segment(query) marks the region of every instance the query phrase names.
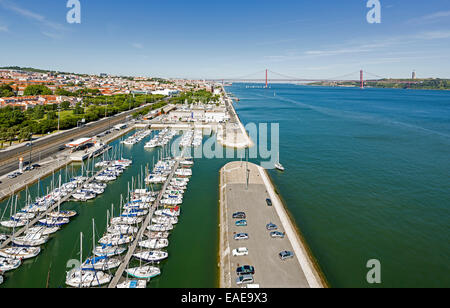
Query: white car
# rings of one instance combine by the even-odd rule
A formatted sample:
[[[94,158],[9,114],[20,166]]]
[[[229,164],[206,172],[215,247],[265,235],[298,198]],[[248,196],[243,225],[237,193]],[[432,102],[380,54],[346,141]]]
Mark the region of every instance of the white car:
[[[234,249],[232,252],[233,256],[244,256],[248,255],[248,249],[244,247],[239,247],[241,248]]]

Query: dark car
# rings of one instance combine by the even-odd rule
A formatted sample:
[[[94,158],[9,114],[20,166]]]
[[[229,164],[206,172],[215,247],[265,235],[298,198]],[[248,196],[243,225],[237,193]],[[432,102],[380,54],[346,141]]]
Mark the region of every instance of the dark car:
[[[232,217],[234,218],[232,219],[246,219],[246,214],[243,212],[236,212],[238,213],[234,213]]]
[[[283,251],[279,253],[280,259],[283,260],[289,259],[294,257],[294,253],[291,251]]]
[[[272,202],[271,199],[266,199],[266,202],[268,206],[272,206]]]
[[[236,269],[236,273],[238,276],[249,275],[254,275],[255,273],[255,268],[253,266],[247,265],[243,265],[245,266],[241,266]]]
[[[270,231],[273,231],[278,229],[277,225],[273,224],[274,223],[270,223],[266,225],[266,229]]]
[[[58,149],[58,151],[63,151],[67,148],[64,146],[60,146]]]
[[[32,166],[34,169],[39,168],[42,166],[38,164],[33,164]]]

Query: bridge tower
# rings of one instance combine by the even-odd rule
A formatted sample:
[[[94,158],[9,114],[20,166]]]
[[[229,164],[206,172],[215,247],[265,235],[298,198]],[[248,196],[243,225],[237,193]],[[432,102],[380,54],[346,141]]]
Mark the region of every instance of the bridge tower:
[[[360,70],[360,88],[363,89],[364,87],[364,74],[363,70]]]

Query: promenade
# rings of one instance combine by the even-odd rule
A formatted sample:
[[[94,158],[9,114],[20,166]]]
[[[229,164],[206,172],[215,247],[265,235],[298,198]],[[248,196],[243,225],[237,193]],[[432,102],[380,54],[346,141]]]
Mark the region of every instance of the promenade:
[[[236,283],[236,268],[242,265],[251,265],[255,267],[254,283],[263,288],[320,288],[325,287],[311,257],[284,208],[271,183],[265,170],[254,164],[243,162],[233,162],[224,166],[220,172],[220,288],[232,288],[239,287]],[[235,220],[231,215],[236,212],[245,212],[247,216],[248,227],[239,227],[235,225]],[[285,238],[270,238],[270,232],[265,227],[270,223],[278,225],[278,230],[285,233]],[[246,256],[232,256],[232,250],[240,247],[246,247],[250,253]],[[294,258],[282,261],[278,254],[285,250],[294,252]],[[245,233],[249,234],[249,239],[237,241],[233,238],[236,233]],[[272,200],[273,206],[268,206],[266,202],[267,197]],[[248,171],[248,187],[247,184],[247,167]]]

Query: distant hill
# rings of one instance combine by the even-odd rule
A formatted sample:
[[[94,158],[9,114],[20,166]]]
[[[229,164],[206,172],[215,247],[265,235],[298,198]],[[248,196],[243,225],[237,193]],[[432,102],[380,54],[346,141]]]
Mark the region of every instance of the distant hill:
[[[429,78],[431,79],[391,79],[369,80],[364,82],[365,87],[382,88],[416,89],[437,90],[450,90],[450,79]],[[309,85],[325,86],[348,87],[359,87],[360,83],[356,81],[345,81],[337,82],[327,81],[325,82],[318,82],[310,83]]]

